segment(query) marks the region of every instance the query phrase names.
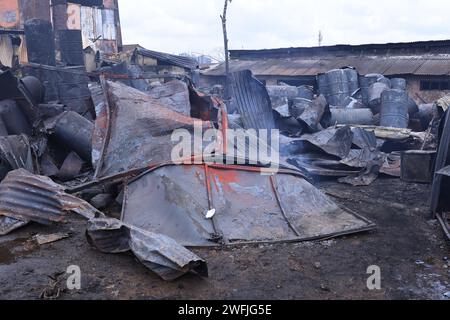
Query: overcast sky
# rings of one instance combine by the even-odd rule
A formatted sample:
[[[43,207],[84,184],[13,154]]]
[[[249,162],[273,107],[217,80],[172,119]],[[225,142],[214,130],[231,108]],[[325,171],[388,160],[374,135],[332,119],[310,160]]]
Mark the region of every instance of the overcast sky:
[[[356,44],[450,39],[450,0],[316,0],[312,1],[300,0],[233,0],[229,7],[229,36],[231,49],[251,49],[308,46],[317,46],[319,29],[323,34],[323,45],[346,44]],[[119,0],[124,44],[139,44],[149,49],[173,53],[191,52],[215,55],[222,50],[223,42],[220,18],[224,0]]]

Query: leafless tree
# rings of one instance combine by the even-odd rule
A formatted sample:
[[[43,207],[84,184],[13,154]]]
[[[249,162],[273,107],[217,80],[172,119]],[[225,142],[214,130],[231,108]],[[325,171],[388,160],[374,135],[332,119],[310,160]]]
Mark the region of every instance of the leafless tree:
[[[230,93],[229,82],[229,74],[230,70],[229,63],[229,50],[228,46],[229,40],[228,42],[227,27],[227,17],[228,3],[232,3],[232,0],[225,0],[223,13],[220,17],[222,22],[223,34],[224,38],[224,42],[225,64],[225,75],[226,79],[225,94],[225,99],[228,103]]]
[[[321,30],[319,32],[318,41],[318,45],[319,47],[322,46],[323,38],[323,34]]]

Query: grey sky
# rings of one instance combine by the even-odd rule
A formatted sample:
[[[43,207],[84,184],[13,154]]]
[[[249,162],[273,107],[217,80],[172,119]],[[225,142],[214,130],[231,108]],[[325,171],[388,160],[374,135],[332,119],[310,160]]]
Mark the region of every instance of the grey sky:
[[[229,9],[229,35],[231,49],[251,49],[304,46],[315,46],[318,42],[318,33],[321,29],[324,37],[323,45],[398,42],[426,40],[440,40],[450,38],[450,20],[448,16],[450,5],[449,0],[319,0],[311,1],[301,0],[233,0]],[[223,43],[220,17],[224,0],[119,0],[124,41],[127,44],[138,43],[147,48],[172,53],[191,52],[215,55],[221,50]]]

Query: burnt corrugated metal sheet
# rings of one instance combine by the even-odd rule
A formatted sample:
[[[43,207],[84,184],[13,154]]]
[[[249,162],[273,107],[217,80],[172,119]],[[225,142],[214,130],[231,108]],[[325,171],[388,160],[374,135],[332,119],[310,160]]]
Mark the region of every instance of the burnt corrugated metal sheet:
[[[23,221],[11,218],[8,217],[0,216],[0,236],[2,236],[6,235],[15,230],[24,226],[28,224],[30,222],[24,221]]]
[[[439,73],[446,74],[450,74],[450,58],[448,59],[443,59],[425,60],[421,66],[416,70],[414,74],[418,75],[422,75],[439,74]]]
[[[67,6],[63,4],[59,4],[57,5],[53,5],[52,8],[52,18],[53,26],[55,31],[62,30],[66,30],[67,28]]]
[[[116,25],[117,15],[118,14],[116,10],[95,8],[82,6],[80,16],[83,41],[83,48],[90,46],[97,50],[107,53],[114,53],[118,52],[118,44],[117,40],[118,36],[118,29]]]
[[[382,74],[388,75],[409,74],[414,74],[426,60],[422,59],[414,58],[409,58],[407,59],[393,59],[394,63],[383,73],[379,72]]]
[[[23,68],[23,74],[35,76],[41,80],[45,86],[45,102],[56,101],[60,101],[66,105],[68,109],[76,112],[82,114],[86,113],[90,104],[90,92],[88,88],[89,79],[86,74],[84,66],[70,67],[57,67],[47,66],[30,63]]]
[[[83,6],[100,6],[103,4],[103,0],[51,0],[52,5],[57,5],[70,3],[79,4]]]
[[[269,176],[261,174],[261,168],[242,166],[204,164],[206,165],[165,166],[152,170],[133,181],[125,189],[123,216],[124,222],[147,231],[166,235],[174,239],[182,245],[189,247],[204,247],[233,244],[270,242],[299,241],[328,238],[372,229],[374,225],[369,221],[351,212],[339,207],[324,194],[305,180],[295,171],[283,171]],[[212,219],[205,219],[205,213],[215,208],[215,214]]]
[[[103,0],[103,6],[107,9],[118,9],[118,4],[116,0]]]
[[[98,47],[101,52],[107,54],[112,54],[118,52],[118,45],[117,41],[113,40],[99,40],[98,43]]]
[[[172,281],[190,272],[193,272],[201,276],[208,277],[208,272],[207,265],[205,261],[179,244],[174,240],[164,235],[148,232],[125,224],[115,219],[107,218],[89,220],[87,232],[88,240],[101,251],[105,253],[118,253],[132,251],[138,260],[145,266],[157,274],[163,279],[167,281]]]
[[[93,50],[98,50],[95,44],[92,40],[96,38],[95,27],[94,10],[90,7],[82,7],[81,10],[81,25],[83,45],[83,48],[87,48],[87,47],[91,46],[95,49]]]
[[[30,19],[35,18],[41,19],[43,20],[50,21],[50,1],[34,0],[19,0],[20,9],[21,15],[21,19],[22,23]]]
[[[13,65],[13,61],[14,51],[11,39],[9,35],[0,35],[0,63],[5,66],[11,68]]]
[[[99,95],[96,99],[96,106],[97,118],[94,136],[102,141],[102,144],[94,143],[93,156],[97,166],[98,177],[102,177],[159,163],[170,161],[173,149],[176,144],[171,139],[172,132],[178,129],[186,129],[193,133],[194,125],[206,130],[211,127],[210,123],[189,117],[174,111],[161,103],[158,99],[153,98],[147,94],[120,83],[106,82],[105,87],[109,101],[103,100]],[[201,154],[199,149],[195,154]]]
[[[105,40],[116,40],[117,36],[117,33],[115,23],[115,11],[113,10],[105,9],[101,11],[102,19],[102,38]]]
[[[275,124],[271,102],[267,90],[263,84],[253,77],[252,73],[248,70],[243,71],[230,74],[230,82],[232,90],[232,95],[241,116],[245,129],[265,129],[270,130],[275,129]]]
[[[450,75],[450,56],[446,57],[359,57],[354,57],[327,59],[280,58],[253,60],[232,60],[230,63],[230,71],[235,72],[248,69],[252,71],[255,76],[284,76],[288,77],[311,76],[328,72],[329,70],[351,66],[355,67],[359,74],[364,75],[374,73],[388,75],[426,75],[437,76]],[[203,75],[212,76],[224,76],[226,67],[222,64],[215,68],[205,71]]]
[[[55,183],[48,177],[34,175],[24,169],[21,169],[10,172],[0,185],[0,215],[24,221],[31,220],[43,224],[49,224],[53,222],[62,222],[67,221],[67,213],[71,211],[75,212],[87,218],[92,219],[97,212],[95,209],[85,202],[73,196],[66,194],[63,187]]]
[[[316,58],[335,57],[340,58],[350,56],[377,56],[381,57],[386,56],[431,55],[446,54],[450,54],[450,40],[441,40],[437,41],[429,41],[397,43],[372,44],[354,45],[341,45],[314,47],[283,48],[275,49],[251,50],[230,50],[231,59],[253,59],[276,58],[281,58],[290,57],[297,58],[301,57],[306,58]]]
[[[61,54],[61,61],[70,66],[79,66],[84,65],[84,54],[82,44],[82,36],[80,30],[61,30],[57,32],[59,40],[59,47]]]
[[[193,70],[198,68],[198,63],[196,60],[189,57],[185,57],[176,55],[154,51],[148,50],[141,47],[138,47],[135,52],[135,54],[156,59],[161,62],[171,65]]]

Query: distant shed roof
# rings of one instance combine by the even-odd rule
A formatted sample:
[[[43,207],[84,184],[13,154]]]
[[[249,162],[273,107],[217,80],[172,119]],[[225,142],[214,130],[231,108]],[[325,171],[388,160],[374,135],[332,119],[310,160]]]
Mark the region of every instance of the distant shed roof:
[[[198,61],[192,58],[183,56],[176,55],[155,51],[149,50],[144,48],[139,45],[124,45],[124,51],[135,51],[135,54],[155,59],[170,65],[178,66],[179,67],[192,70],[197,69],[199,65]]]
[[[373,73],[379,73],[387,76],[396,75],[431,75],[435,76],[450,75],[450,57],[430,57],[422,58],[416,57],[412,58],[404,57],[386,57],[388,58],[375,57],[371,58],[367,57],[317,59],[293,58],[278,58],[254,60],[230,60],[230,71],[233,72],[249,69],[257,76],[285,76],[289,77],[308,76],[313,76],[334,69],[352,66],[362,75]],[[205,71],[203,74],[211,76],[224,76],[226,67],[222,64],[215,68]]]
[[[284,76],[288,77],[313,76],[334,69],[350,66],[355,67],[361,75],[376,73],[387,75],[422,75],[437,76],[450,75],[450,40],[440,41],[359,45],[355,46],[343,45],[321,47],[299,48],[266,49],[262,50],[231,50],[230,68],[232,72],[249,69],[257,76]],[[223,76],[226,68],[222,64],[214,68],[203,73],[210,76]]]
[[[329,56],[335,57],[344,56],[395,56],[418,55],[435,55],[450,54],[450,40],[441,40],[439,41],[431,41],[411,42],[395,43],[373,44],[351,45],[337,45],[331,46],[309,47],[284,48],[272,49],[250,50],[230,50],[231,58],[237,59],[258,58],[274,58],[290,56],[303,57],[310,57],[323,58]]]

